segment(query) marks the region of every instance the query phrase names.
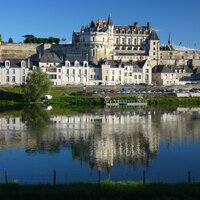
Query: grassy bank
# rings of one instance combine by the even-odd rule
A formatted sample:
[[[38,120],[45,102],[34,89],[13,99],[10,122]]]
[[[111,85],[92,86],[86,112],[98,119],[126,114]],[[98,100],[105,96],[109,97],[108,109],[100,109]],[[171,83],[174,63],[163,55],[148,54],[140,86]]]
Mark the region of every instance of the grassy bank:
[[[65,199],[109,199],[124,199],[122,200],[130,199],[145,200],[143,199],[154,200],[176,200],[180,199],[183,200],[200,199],[200,184],[191,184],[193,185],[181,184],[172,185],[166,184],[149,184],[143,185],[139,183],[129,182],[124,183],[120,183],[106,182],[108,183],[94,184],[81,184],[59,185],[52,186],[50,185],[13,185],[0,185],[0,200],[23,200],[27,199],[30,200],[35,199],[40,200],[49,199],[47,200],[56,199],[60,200]]]
[[[154,106],[183,106],[181,107],[185,106],[189,107],[194,106],[200,106],[200,98],[194,97],[189,97],[185,98],[168,96],[167,95],[163,95],[163,96],[152,97],[150,96],[146,98],[145,97],[145,101],[149,104],[147,105]]]
[[[69,105],[89,105],[87,106],[95,105],[93,106],[98,105],[104,105],[104,101],[103,98],[99,97],[95,97],[85,96],[81,95],[83,96],[62,96],[54,97],[51,101],[50,103],[52,104]]]

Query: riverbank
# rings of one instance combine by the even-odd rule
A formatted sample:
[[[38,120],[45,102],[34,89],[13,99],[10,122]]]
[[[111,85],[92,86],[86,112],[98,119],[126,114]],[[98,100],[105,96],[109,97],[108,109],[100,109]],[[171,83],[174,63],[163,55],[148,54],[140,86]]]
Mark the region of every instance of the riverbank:
[[[67,199],[102,199],[106,200],[121,199],[125,200],[128,199],[135,199],[162,200],[166,200],[170,199],[177,200],[187,200],[200,199],[200,184],[190,184],[192,185],[184,184],[149,184],[143,185],[142,183],[128,182],[104,182],[100,184],[96,183],[87,184],[83,183],[78,184],[58,185],[14,185],[10,184],[6,185],[0,185],[0,199],[5,200],[23,200],[28,199],[30,200],[35,199],[40,200],[49,199],[47,200],[56,199],[62,200]]]
[[[200,97],[194,97],[191,95],[187,97],[178,97],[177,94],[169,93],[171,94],[165,94],[159,93],[153,94],[126,94],[118,93],[117,94],[115,90],[111,90],[111,92],[105,93],[106,92],[99,93],[95,93],[94,87],[89,88],[89,89],[86,93],[82,92],[83,87],[52,87],[50,93],[54,97],[48,103],[53,105],[62,106],[104,106],[105,104],[104,97],[109,96],[111,101],[127,101],[136,102],[139,100],[146,103],[150,106],[174,106],[172,107],[181,106],[187,106],[191,107],[200,105]],[[7,106],[19,104],[23,105],[28,104],[32,104],[29,102],[25,102],[22,92],[20,87],[15,86],[13,87],[1,87],[0,92],[0,106]],[[97,88],[101,88],[100,86]]]

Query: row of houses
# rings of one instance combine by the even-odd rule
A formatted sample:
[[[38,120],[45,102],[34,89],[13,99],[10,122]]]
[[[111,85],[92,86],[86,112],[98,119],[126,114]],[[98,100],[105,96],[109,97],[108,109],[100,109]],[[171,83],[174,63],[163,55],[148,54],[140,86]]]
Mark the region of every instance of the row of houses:
[[[5,60],[0,63],[0,85],[18,85],[25,83],[28,73],[35,69],[39,67],[42,71],[48,74],[50,78],[54,85],[58,85],[62,86],[67,85],[102,85],[125,85],[130,84],[134,85],[141,84],[145,84],[152,85],[150,84],[169,85],[178,85],[184,82],[191,81],[195,79],[198,75],[198,70],[196,71],[188,66],[184,66],[180,67],[172,66],[158,65],[152,68],[150,64],[150,59],[141,60],[124,62],[120,61],[103,59],[97,64],[87,61],[80,55],[78,56],[70,55],[64,59],[59,57],[56,53],[50,52],[46,52],[39,58],[39,62],[34,62],[29,59],[21,60],[17,59],[13,59]]]

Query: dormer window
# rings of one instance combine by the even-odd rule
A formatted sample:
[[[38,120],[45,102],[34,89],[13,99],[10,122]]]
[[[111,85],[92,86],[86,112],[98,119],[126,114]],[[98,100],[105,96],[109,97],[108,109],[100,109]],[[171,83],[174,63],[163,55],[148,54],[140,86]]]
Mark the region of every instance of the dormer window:
[[[65,64],[66,67],[70,67],[70,62],[68,61],[66,61]]]
[[[79,67],[79,62],[77,61],[75,61],[75,67]]]
[[[26,66],[26,62],[25,61],[21,61],[21,67],[25,68]]]
[[[5,63],[5,67],[10,67],[10,61],[6,60]]]
[[[84,62],[84,67],[88,67],[88,63],[86,62]]]

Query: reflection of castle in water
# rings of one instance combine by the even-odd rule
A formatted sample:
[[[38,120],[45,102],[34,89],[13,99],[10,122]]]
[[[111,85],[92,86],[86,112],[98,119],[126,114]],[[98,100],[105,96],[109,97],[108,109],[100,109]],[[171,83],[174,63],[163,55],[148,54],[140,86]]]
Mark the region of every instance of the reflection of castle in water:
[[[27,151],[38,151],[45,150],[52,151],[59,150],[60,145],[65,144],[70,144],[72,149],[73,158],[89,162],[93,166],[97,165],[99,169],[119,164],[131,164],[135,166],[142,164],[148,165],[148,164],[156,155],[159,149],[159,143],[160,139],[166,141],[169,143],[174,139],[178,139],[186,141],[189,139],[200,138],[198,121],[200,117],[200,110],[177,110],[172,112],[160,111],[130,111],[116,112],[106,111],[90,114],[81,114],[78,116],[53,116],[51,119],[54,124],[49,125],[43,129],[29,128],[22,122],[20,117],[6,117],[4,116],[0,118],[0,145],[1,149],[7,147],[25,147]]]

